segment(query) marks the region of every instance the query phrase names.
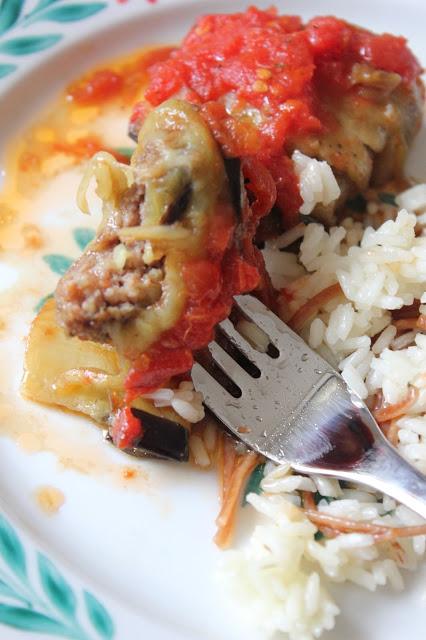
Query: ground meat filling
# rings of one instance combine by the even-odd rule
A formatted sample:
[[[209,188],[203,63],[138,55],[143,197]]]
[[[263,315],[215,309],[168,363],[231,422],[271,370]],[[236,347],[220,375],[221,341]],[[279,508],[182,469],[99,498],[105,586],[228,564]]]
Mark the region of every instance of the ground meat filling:
[[[58,285],[55,297],[60,321],[70,335],[76,335],[83,339],[99,340],[108,338],[108,323],[114,321],[125,322],[136,317],[141,308],[146,308],[159,300],[162,293],[161,285],[164,275],[162,262],[148,266],[143,261],[144,242],[136,242],[125,247],[120,242],[117,231],[122,228],[139,225],[141,221],[141,206],[143,202],[143,188],[134,184],[123,195],[118,206],[107,221],[103,229],[87,252],[76,261]]]

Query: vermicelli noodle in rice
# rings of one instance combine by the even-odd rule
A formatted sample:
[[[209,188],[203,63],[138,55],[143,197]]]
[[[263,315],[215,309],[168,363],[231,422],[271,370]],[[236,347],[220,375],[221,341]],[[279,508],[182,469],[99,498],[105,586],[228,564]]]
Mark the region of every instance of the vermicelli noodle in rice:
[[[378,396],[380,404],[375,414],[378,420],[383,416],[385,431],[403,455],[426,473],[426,335],[421,334],[425,326],[419,315],[407,321],[393,320],[392,311],[426,299],[426,235],[417,233],[418,218],[411,212],[388,206],[394,215],[375,229],[346,218],[343,225],[326,230],[321,224],[311,223],[293,237],[303,238],[297,254],[285,252],[288,242],[266,243],[264,253],[274,284],[283,287],[282,295],[286,302],[283,319],[290,322],[314,348],[336,363],[349,387],[366,401]],[[418,516],[389,498],[373,491],[340,485],[338,481],[316,476],[310,478],[292,474],[289,466],[274,468],[268,465],[269,472],[262,481],[262,495],[249,494],[248,502],[267,519],[254,530],[247,544],[237,551],[229,551],[223,574],[248,615],[270,635],[277,630],[285,631],[291,640],[306,640],[319,637],[323,630],[332,628],[338,609],[328,591],[327,582],[353,582],[371,591],[389,582],[396,590],[403,587],[401,568],[414,568],[424,554],[426,543],[426,523]],[[419,185],[398,196],[396,201],[420,212],[426,208],[426,185]],[[393,543],[379,542],[393,537],[392,527],[396,536]],[[373,213],[381,215],[378,204]]]

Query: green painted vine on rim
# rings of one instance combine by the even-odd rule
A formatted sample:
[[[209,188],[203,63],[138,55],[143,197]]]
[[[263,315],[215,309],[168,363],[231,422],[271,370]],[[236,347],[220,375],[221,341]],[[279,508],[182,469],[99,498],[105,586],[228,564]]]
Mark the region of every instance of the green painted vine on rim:
[[[45,22],[60,24],[72,23],[86,19],[97,14],[108,6],[107,2],[70,2],[66,0],[41,0],[26,14],[25,9],[27,4],[25,0],[0,0],[0,53],[15,57],[27,56],[43,51],[52,47],[62,40],[63,34],[59,33],[22,35],[22,30],[34,24]],[[0,62],[0,79],[8,76],[18,68],[17,64],[6,62]],[[10,31],[19,28],[19,35],[11,36]]]
[[[0,7],[0,35],[4,33],[12,27],[17,21],[19,17],[24,4],[23,0],[2,0]]]
[[[1,513],[0,515],[0,624],[24,631],[42,633],[61,638],[68,638],[74,640],[114,640],[115,630],[113,620],[103,604],[91,593],[85,590],[78,596],[64,576],[50,559],[40,552],[36,554],[37,587],[34,578],[29,577],[34,573],[28,570],[31,560],[27,555],[24,545],[15,530]],[[87,631],[80,620],[87,619],[91,626],[91,631]]]
[[[0,42],[0,53],[6,53],[10,55],[19,56],[26,55],[39,52],[51,47],[58,42],[63,36],[58,35],[37,36],[27,36],[14,38]]]

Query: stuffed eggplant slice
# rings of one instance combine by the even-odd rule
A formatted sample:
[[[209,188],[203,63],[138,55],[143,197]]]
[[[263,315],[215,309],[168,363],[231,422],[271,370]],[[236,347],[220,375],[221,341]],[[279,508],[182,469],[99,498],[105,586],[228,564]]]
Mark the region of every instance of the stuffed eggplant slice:
[[[111,340],[120,352],[133,359],[153,345],[164,332],[173,328],[182,314],[187,300],[187,290],[182,275],[183,264],[202,258],[206,252],[207,236],[214,227],[214,219],[220,207],[231,225],[234,214],[229,204],[229,192],[223,161],[215,142],[192,106],[172,99],[150,114],[140,134],[138,147],[132,158],[130,170],[121,168],[113,159],[101,154],[93,159],[91,168],[97,179],[99,192],[104,201],[104,219],[95,240],[59,283],[56,294],[59,321],[69,334],[98,341]],[[82,206],[86,208],[82,192]]]
[[[200,16],[180,46],[151,69],[151,78],[142,101],[134,107],[129,133],[135,136],[148,110],[173,96],[181,96],[198,106],[226,157],[249,157],[255,159],[271,177],[276,193],[274,202],[278,231],[297,225],[301,203],[299,187],[291,157],[295,150],[330,164],[339,185],[341,196],[328,204],[318,203],[313,213],[328,224],[333,223],[348,199],[372,186],[376,187],[401,177],[407,150],[421,123],[425,90],[421,81],[422,68],[402,37],[374,33],[333,16],[318,16],[305,23],[297,16],[281,15],[273,7],[266,11],[251,7],[242,13]]]
[[[81,394],[90,379],[90,395],[97,398],[95,407],[85,394],[84,405],[65,403],[68,408],[83,410],[94,418],[113,425],[111,430],[115,444],[123,448],[132,448],[140,436],[140,430],[133,420],[135,406],[144,401],[141,397],[167,385],[183,384],[193,362],[193,352],[206,346],[212,338],[215,325],[230,314],[233,295],[261,287],[270,287],[260,254],[252,244],[258,218],[238,189],[241,182],[240,165],[227,173],[218,145],[195,107],[183,101],[170,100],[151,112],[140,131],[138,145],[129,167],[118,163],[109,154],[101,153],[94,157],[83,180],[79,196],[81,209],[88,211],[85,192],[92,176],[97,180],[97,192],[103,201],[103,218],[95,239],[59,282],[55,295],[58,327],[53,332],[68,348],[68,357],[77,344],[76,353],[85,353],[84,344],[89,344],[87,354],[96,355],[94,361],[71,366],[65,371],[54,371]],[[53,320],[53,307],[50,303],[35,324],[30,337],[27,364],[40,323]],[[107,355],[108,365],[95,363]],[[26,389],[29,394],[29,380],[32,374],[27,374]],[[227,174],[234,176],[232,188]],[[55,402],[64,403],[63,397],[56,397]]]

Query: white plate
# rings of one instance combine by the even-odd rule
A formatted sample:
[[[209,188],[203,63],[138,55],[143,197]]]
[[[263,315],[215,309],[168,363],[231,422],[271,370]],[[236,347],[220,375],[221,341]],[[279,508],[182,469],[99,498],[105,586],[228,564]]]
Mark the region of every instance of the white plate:
[[[8,323],[1,336],[0,384],[0,488],[0,502],[5,518],[0,519],[0,619],[14,626],[0,626],[0,639],[26,638],[32,628],[32,638],[73,637],[81,640],[104,639],[131,640],[165,640],[261,638],[254,630],[247,631],[227,603],[215,575],[221,556],[211,541],[218,504],[215,476],[201,473],[183,466],[147,461],[139,464],[145,476],[133,485],[119,480],[121,468],[130,461],[104,444],[97,429],[86,420],[29,404],[18,395],[22,368],[23,343],[37,298],[53,289],[55,278],[38,255],[18,261],[9,260],[19,277],[11,295],[4,268],[0,272],[1,315]],[[24,2],[20,20],[0,37],[1,135],[2,150],[7,140],[36,118],[38,112],[66,83],[97,62],[148,44],[177,42],[199,13],[244,9],[247,3],[236,0],[189,1],[159,0],[155,3],[132,0],[124,4],[92,0],[79,3],[94,14],[66,24],[56,13],[39,12],[39,19],[25,27],[21,16],[33,11],[37,2]],[[385,590],[373,595],[354,588],[335,588],[335,596],[343,611],[334,632],[325,637],[336,640],[399,640],[403,635],[411,640],[424,639],[426,613],[425,568],[407,579],[407,591],[395,595]],[[405,34],[420,59],[426,61],[426,9],[423,0],[405,0],[403,8],[398,0],[359,0],[355,2],[291,0],[276,3],[282,12],[302,14],[305,18],[319,14],[335,14],[375,30]],[[43,218],[50,224],[50,242],[77,255],[77,249],[63,230],[73,205],[57,201],[50,192],[42,208],[28,211],[28,219]],[[20,430],[28,421],[58,436],[49,438],[51,452],[26,453],[8,434],[14,421]],[[35,504],[34,491],[42,485],[53,485],[63,492],[67,500],[58,514],[49,518]],[[44,36],[45,50],[23,55],[22,44],[4,44],[28,36]],[[71,0],[55,0],[48,10],[71,4]],[[426,176],[424,167],[410,165],[417,177]],[[73,226],[88,226],[76,211]],[[27,603],[5,593],[12,586]],[[28,601],[45,617],[29,612]],[[77,459],[84,467],[82,472],[72,467]],[[82,593],[86,590],[96,595],[96,602]],[[62,627],[56,627],[45,618],[55,619]],[[40,548],[51,564],[37,555]],[[9,605],[20,602],[20,612]],[[251,518],[247,508],[241,520]],[[269,6],[270,2],[258,2],[258,6]]]

